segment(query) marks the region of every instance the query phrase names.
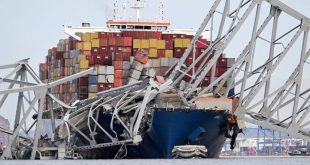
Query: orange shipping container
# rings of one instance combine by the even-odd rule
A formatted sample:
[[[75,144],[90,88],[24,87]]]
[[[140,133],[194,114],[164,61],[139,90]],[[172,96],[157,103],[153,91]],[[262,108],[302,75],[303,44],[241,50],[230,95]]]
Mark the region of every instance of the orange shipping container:
[[[115,78],[121,78],[119,79],[123,78],[123,70],[115,70],[115,74],[114,72],[115,76]]]
[[[123,46],[127,46],[131,47],[132,45],[132,38],[130,37],[124,37],[123,40]]]
[[[114,81],[114,87],[119,87],[123,85],[123,79],[119,78],[116,78]]]
[[[123,62],[121,61],[114,61],[114,69],[117,70],[122,70],[123,68]]]

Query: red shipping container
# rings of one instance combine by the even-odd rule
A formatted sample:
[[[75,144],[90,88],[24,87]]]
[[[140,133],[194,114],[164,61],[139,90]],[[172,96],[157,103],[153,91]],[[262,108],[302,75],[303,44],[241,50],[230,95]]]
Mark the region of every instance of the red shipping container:
[[[217,62],[217,67],[227,67],[227,58],[219,58]]]
[[[98,92],[104,91],[109,89],[107,87],[105,84],[98,84],[97,87]]]
[[[100,39],[99,43],[101,47],[105,47],[108,46],[108,39],[106,38],[100,38]]]
[[[132,37],[131,31],[123,31],[123,37]]]
[[[123,68],[123,62],[121,61],[114,61],[114,69],[117,70],[122,70]]]
[[[146,32],[144,31],[139,31],[138,33],[137,31],[138,37],[138,39],[146,39]]]
[[[103,63],[101,64],[105,65],[112,66],[112,56],[106,55],[104,55],[103,58]]]
[[[123,78],[123,70],[115,70],[114,75],[115,78],[121,78],[119,79]]]
[[[215,77],[219,77],[224,74],[227,70],[227,68],[225,67],[218,67],[216,68]]]
[[[186,35],[185,38],[193,40],[192,39],[195,37],[192,35]]]
[[[173,53],[174,51],[174,57],[177,58],[181,58],[184,52],[182,48],[178,48],[174,49]]]
[[[186,38],[186,34],[181,34],[180,33],[179,38]]]
[[[205,77],[203,81],[202,82],[201,86],[205,87],[209,86],[211,82],[211,78],[209,77]]]
[[[88,94],[79,94],[79,99],[82,100],[88,99]]]
[[[122,37],[122,33],[113,33],[114,37]]]
[[[108,38],[108,46],[115,46],[116,42],[116,39],[114,38]]]
[[[114,38],[115,37],[114,33],[112,33],[108,32],[107,34],[106,32],[107,38]]]
[[[100,52],[99,48],[92,48],[91,51],[92,56],[93,55],[97,55],[101,53]]]
[[[139,50],[139,48],[134,48],[133,51],[133,55],[136,55]]]
[[[123,40],[123,46],[126,46],[131,47],[132,45],[132,38],[130,37],[124,37]]]
[[[196,46],[197,48],[206,49],[208,47],[208,45],[207,47],[208,43],[207,39],[200,39],[196,42]]]
[[[157,55],[160,59],[160,57],[165,57],[165,50],[157,50]]]
[[[193,57],[189,56],[186,60],[186,66],[190,66],[193,62]]]
[[[174,47],[173,40],[166,40],[165,43],[165,48],[169,50],[173,49]]]
[[[115,52],[114,60],[119,61],[123,61],[122,52]]]
[[[173,35],[171,34],[162,34],[162,36],[163,40],[170,41],[173,39]]]
[[[87,86],[88,84],[88,77],[83,77],[79,78],[79,86]]]
[[[138,52],[137,53],[135,56],[135,60],[136,60],[144,64],[146,64],[148,60],[148,57],[143,55]]]
[[[77,48],[76,47],[77,40],[70,36],[69,39],[69,50],[73,50]]]
[[[125,61],[130,61],[131,53],[129,52],[122,52],[122,60]]]
[[[123,86],[123,80],[119,78],[115,78],[114,81],[114,87],[118,87]]]
[[[176,38],[180,38],[180,34],[172,34],[172,38],[175,39]]]
[[[108,52],[107,47],[100,47],[99,50],[99,54],[104,55],[104,56],[107,55]]]
[[[54,53],[55,55],[55,59],[58,60],[63,59],[63,56],[64,52],[61,52],[57,51],[57,47],[56,49],[56,52]]]
[[[89,62],[89,65],[94,65],[95,64],[95,60],[94,56],[90,55],[88,56],[86,56],[86,58]]]
[[[115,40],[115,45],[118,46],[123,46],[123,38],[121,37],[116,37]]]
[[[131,53],[132,51],[132,47],[122,47],[122,52],[127,53]]]
[[[105,32],[99,32],[98,35],[100,39],[103,38],[107,38],[107,33]]]
[[[153,38],[160,40],[162,39],[162,33],[160,32],[153,32]]]
[[[96,64],[100,64],[99,65],[104,63],[104,56],[102,55],[95,55],[95,59],[94,63]]]

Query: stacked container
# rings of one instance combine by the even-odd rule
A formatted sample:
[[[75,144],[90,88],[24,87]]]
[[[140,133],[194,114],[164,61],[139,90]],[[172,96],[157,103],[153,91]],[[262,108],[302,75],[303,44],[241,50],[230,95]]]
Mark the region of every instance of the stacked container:
[[[67,103],[70,103],[77,99],[85,99],[96,96],[96,93],[135,82],[147,77],[163,76],[169,69],[173,65],[181,58],[187,48],[190,44],[193,36],[182,34],[162,34],[161,32],[147,31],[124,31],[120,33],[105,32],[83,33],[76,33],[81,38],[81,42],[71,37],[67,39],[60,40],[56,47],[49,50],[45,63],[40,64],[40,78],[48,83],[93,67],[95,70],[91,75],[60,85],[52,89],[52,93],[57,97]],[[200,39],[196,44],[195,53],[191,52],[187,60],[185,65],[190,66],[195,58],[207,49],[209,42],[205,39]],[[233,59],[228,59],[221,57],[217,63],[215,77],[221,76],[233,62]],[[210,84],[210,74],[209,72],[201,86],[204,87]],[[185,76],[183,80],[187,82],[191,82],[191,77]],[[199,63],[195,65],[195,73],[200,66],[205,64]],[[192,70],[187,74],[193,74]]]

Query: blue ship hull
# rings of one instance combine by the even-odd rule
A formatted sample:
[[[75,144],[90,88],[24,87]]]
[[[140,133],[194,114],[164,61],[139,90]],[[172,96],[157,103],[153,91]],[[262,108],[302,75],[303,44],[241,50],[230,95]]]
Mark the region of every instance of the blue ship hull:
[[[144,158],[148,159],[161,158],[172,158],[172,150],[174,146],[179,145],[188,145],[186,144],[202,145],[206,146],[208,150],[208,158],[218,158],[221,152],[224,143],[226,139],[224,135],[227,122],[227,116],[228,112],[223,110],[219,110],[179,109],[170,110],[165,108],[156,108],[152,115],[151,125],[142,136],[143,140],[139,145],[127,145],[127,153],[125,158],[131,159],[132,158]],[[98,150],[96,158],[104,158],[113,159],[120,147],[121,146],[112,146],[114,147],[105,148]],[[109,130],[109,126],[111,119],[111,115],[104,114],[98,118],[100,123],[106,130]],[[115,123],[114,128],[119,134],[123,131],[122,127]],[[106,140],[102,139],[100,140],[104,141]]]

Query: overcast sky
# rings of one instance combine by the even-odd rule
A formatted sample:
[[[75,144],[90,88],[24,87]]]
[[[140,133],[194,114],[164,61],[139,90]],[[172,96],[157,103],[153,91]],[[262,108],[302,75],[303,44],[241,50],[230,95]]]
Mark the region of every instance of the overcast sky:
[[[0,28],[1,37],[0,42],[0,64],[13,63],[20,59],[31,58],[30,63],[36,71],[38,68],[38,64],[44,61],[48,49],[56,45],[59,39],[68,37],[64,34],[62,25],[70,25],[77,26],[84,22],[88,22],[95,26],[105,26],[106,18],[112,16],[113,0],[0,0],[0,19],[1,23]],[[165,0],[165,16],[172,22],[172,27],[183,28],[197,28],[200,24],[208,11],[213,1],[209,0],[193,0],[189,1],[181,0]],[[310,0],[281,0],[285,3],[310,18]],[[150,2],[142,14],[148,18],[153,18],[159,14],[159,0],[149,0]],[[12,103],[10,106],[6,106],[0,110],[0,114],[9,118],[12,123],[14,116],[11,112],[16,110],[11,108]]]

